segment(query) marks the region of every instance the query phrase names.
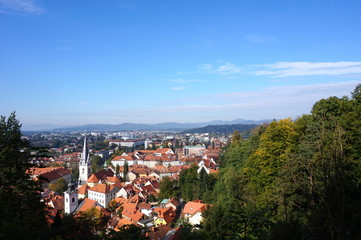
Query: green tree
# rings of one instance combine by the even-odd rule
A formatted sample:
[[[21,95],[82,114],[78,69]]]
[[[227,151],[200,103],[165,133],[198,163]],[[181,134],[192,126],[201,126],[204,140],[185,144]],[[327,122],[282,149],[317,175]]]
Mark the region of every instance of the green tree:
[[[26,150],[26,143],[22,140],[20,130],[21,126],[14,112],[7,118],[1,115],[0,124],[0,203],[1,207],[0,214],[0,239],[48,239],[48,230],[45,216],[44,205],[40,202],[40,198],[38,193],[41,189],[38,183],[31,180],[29,175],[25,172],[32,166],[28,162],[28,154]]]
[[[191,201],[195,199],[199,199],[200,198],[200,194],[199,183],[200,182],[197,171],[198,167],[199,166],[195,165],[188,169],[184,169],[180,172],[179,181],[181,192],[182,198],[186,201]]]
[[[129,170],[129,166],[127,161],[124,162],[123,171],[123,178],[126,179],[126,175],[127,175]]]
[[[136,240],[149,240],[149,238],[145,236],[146,230],[145,228],[141,228],[134,225],[125,225],[119,228],[118,227],[119,231],[110,230],[110,232],[107,239],[127,240],[129,239]]]
[[[101,157],[97,155],[93,155],[91,158],[91,168],[93,173],[95,173],[99,171],[100,169],[101,171],[102,165],[102,159]]]
[[[65,192],[67,188],[67,183],[64,178],[60,177],[62,178],[60,178],[53,183],[49,184],[49,189],[57,193],[62,194],[63,194],[64,190]]]
[[[158,196],[159,199],[171,198],[172,197],[177,196],[179,192],[178,189],[178,184],[177,180],[172,180],[168,177],[164,177],[160,183],[160,192]]]

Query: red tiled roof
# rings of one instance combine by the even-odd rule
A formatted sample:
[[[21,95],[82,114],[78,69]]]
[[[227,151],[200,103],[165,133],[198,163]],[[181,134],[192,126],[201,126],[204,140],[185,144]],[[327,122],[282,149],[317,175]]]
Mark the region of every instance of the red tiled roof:
[[[78,194],[80,194],[84,195],[88,192],[87,191],[90,187],[86,184],[83,185],[78,188]]]
[[[145,215],[136,208],[137,204],[135,203],[126,203],[123,205],[123,209],[122,214],[123,215],[128,218],[129,218],[135,223],[139,221]]]
[[[183,212],[185,214],[193,215],[198,212],[203,212],[205,210],[206,206],[207,205],[198,201],[190,201],[192,202],[188,202],[184,207]]]
[[[106,180],[107,177],[111,177],[114,176],[114,172],[110,169],[103,169],[99,171],[95,173],[94,173],[96,177],[100,180]]]
[[[161,208],[160,207],[156,208],[152,211],[158,214],[158,218],[161,218],[165,220],[167,224],[169,224],[176,218],[176,214],[172,207],[165,208]]]
[[[91,183],[98,183],[99,181],[99,180],[96,176],[95,174],[92,174],[87,180],[86,182]]]
[[[90,198],[86,198],[83,200],[84,202],[79,210],[79,212],[84,212],[90,209],[91,208],[95,207],[97,204],[98,203],[94,200],[88,199]]]
[[[90,190],[92,191],[105,194],[108,193],[114,189],[114,186],[111,185],[111,186],[104,184],[97,184],[97,185],[89,189],[90,192]]]

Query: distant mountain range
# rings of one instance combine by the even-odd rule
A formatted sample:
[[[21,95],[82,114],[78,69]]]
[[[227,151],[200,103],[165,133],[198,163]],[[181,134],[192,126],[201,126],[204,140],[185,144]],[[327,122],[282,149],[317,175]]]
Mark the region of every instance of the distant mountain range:
[[[182,131],[181,133],[212,133],[227,134],[231,134],[235,131],[239,131],[242,135],[247,136],[249,135],[252,129],[256,128],[259,124],[224,124],[220,125],[210,125],[203,127],[199,128],[195,128]]]
[[[220,125],[243,124],[258,125],[266,122],[270,122],[273,120],[267,119],[258,121],[241,119],[240,118],[232,121],[227,121],[217,120],[208,122],[196,123],[182,123],[170,122],[154,124],[137,124],[133,123],[111,124],[91,124],[79,126],[62,128],[56,128],[51,131],[63,132],[76,131],[82,131],[86,132],[91,131],[137,131],[146,130],[179,131],[189,129],[205,127],[209,125]]]

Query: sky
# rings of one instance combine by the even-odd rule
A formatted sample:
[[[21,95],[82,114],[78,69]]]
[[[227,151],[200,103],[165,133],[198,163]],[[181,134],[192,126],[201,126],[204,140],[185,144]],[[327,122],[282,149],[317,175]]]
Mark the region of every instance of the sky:
[[[47,126],[72,126],[97,123],[112,124],[124,123],[201,122],[242,118],[251,120],[293,118],[310,113],[314,103],[323,98],[348,96],[361,81],[361,1],[355,0],[308,1],[260,0],[249,1],[231,0],[213,1],[117,0],[0,0],[0,115],[7,116],[14,111],[25,129]]]

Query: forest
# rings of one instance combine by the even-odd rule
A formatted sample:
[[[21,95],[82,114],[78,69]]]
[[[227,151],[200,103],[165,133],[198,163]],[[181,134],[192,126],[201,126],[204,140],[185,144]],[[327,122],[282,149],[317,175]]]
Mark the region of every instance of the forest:
[[[184,228],[183,239],[321,239],[361,239],[361,190],[360,186],[361,176],[361,84],[352,92],[351,97],[331,97],[320,100],[314,104],[310,114],[301,116],[295,120],[284,119],[260,126],[252,132],[251,138],[244,140],[238,132],[234,133],[231,144],[225,149],[220,161],[221,167],[218,176],[204,179],[202,173],[197,179],[192,168],[182,173],[180,179],[180,190],[185,199],[201,199],[210,204],[204,215],[203,224],[196,229]]]
[[[195,128],[183,131],[181,132],[184,133],[210,133],[227,134],[231,134],[235,131],[239,131],[244,135],[242,136],[247,136],[250,134],[251,130],[258,126],[254,124],[225,124],[223,125],[210,125],[203,127],[199,128]]]

